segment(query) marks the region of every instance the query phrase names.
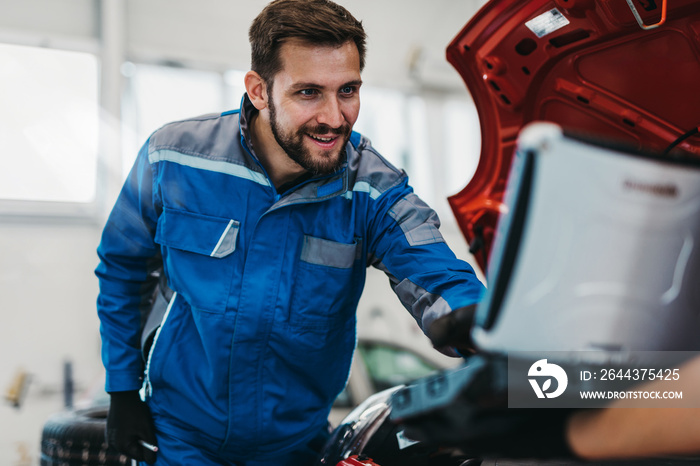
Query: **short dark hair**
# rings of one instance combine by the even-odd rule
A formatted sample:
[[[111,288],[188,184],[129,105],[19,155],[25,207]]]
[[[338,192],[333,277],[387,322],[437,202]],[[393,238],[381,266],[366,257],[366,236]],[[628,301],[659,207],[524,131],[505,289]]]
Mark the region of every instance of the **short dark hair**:
[[[356,19],[343,7],[329,0],[274,0],[265,7],[252,23],[249,30],[249,39],[251,46],[251,69],[256,72],[267,82],[271,84],[273,77],[282,67],[279,51],[282,44],[288,39],[294,38],[318,45],[340,46],[351,40],[356,44],[360,57],[360,70],[364,69],[366,49],[366,34],[361,22]]]

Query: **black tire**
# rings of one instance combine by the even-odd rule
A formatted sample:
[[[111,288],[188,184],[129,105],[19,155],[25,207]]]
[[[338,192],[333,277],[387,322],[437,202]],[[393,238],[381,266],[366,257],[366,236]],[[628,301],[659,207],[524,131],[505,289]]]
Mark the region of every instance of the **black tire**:
[[[106,422],[108,410],[108,406],[100,406],[84,409],[60,412],[50,417],[43,427],[41,446],[40,466],[65,466],[130,465],[130,459],[107,446],[105,439]]]

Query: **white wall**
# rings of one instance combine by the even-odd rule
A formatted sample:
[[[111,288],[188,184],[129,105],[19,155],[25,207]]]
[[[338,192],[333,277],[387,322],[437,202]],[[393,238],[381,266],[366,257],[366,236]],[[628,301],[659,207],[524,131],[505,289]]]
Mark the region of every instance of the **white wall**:
[[[230,0],[58,0],[0,0],[0,40],[20,41],[40,45],[75,45],[77,41],[97,39],[102,31],[100,12],[111,9],[123,10],[125,18],[123,38],[128,58],[134,60],[196,62],[208,67],[249,69],[248,25],[268,0],[234,1]],[[426,65],[425,73],[434,81],[461,90],[461,80],[444,59],[446,46],[485,0],[433,0],[429,2],[418,0],[347,0],[342,2],[364,25],[368,35],[368,58],[363,80],[370,85],[407,87],[413,84],[408,77],[408,63],[417,50],[422,50],[423,58],[417,61]]]
[[[204,61],[222,66],[233,66],[239,69],[249,69],[249,53],[247,31],[250,23],[268,0],[250,0],[246,2],[219,0],[188,1],[148,0],[127,2],[128,29],[127,34],[128,50],[132,56],[146,58],[156,57],[177,60]],[[409,59],[416,48],[423,49],[432,68],[431,74],[445,74],[444,80],[461,87],[461,81],[444,59],[446,45],[461,29],[482,0],[434,0],[430,2],[398,0],[348,0],[343,3],[358,19],[362,20],[368,35],[368,62],[362,79],[369,84],[384,86],[411,86],[407,73]]]
[[[0,306],[4,321],[0,329],[0,388],[7,389],[16,375],[21,371],[27,372],[31,378],[25,402],[17,409],[8,404],[0,405],[0,464],[19,465],[23,450],[35,460],[43,422],[51,413],[59,411],[63,407],[62,385],[64,361],[72,361],[78,389],[82,391],[93,385],[100,372],[98,322],[95,311],[97,284],[92,272],[97,264],[96,249],[99,232],[97,225],[83,224],[77,225],[61,222],[21,222],[3,221],[0,230]]]
[[[10,217],[0,214],[0,307],[3,321],[0,330],[0,391],[6,392],[19,370],[32,375],[27,395],[21,407],[15,408],[6,403],[0,404],[0,465],[37,464],[41,428],[47,416],[63,408],[61,391],[63,362],[72,361],[78,395],[100,383],[99,336],[94,304],[98,290],[93,271],[97,264],[95,249],[99,241],[102,217],[78,221],[17,216]],[[197,0],[0,0],[0,42],[74,48],[102,53],[108,58],[102,71],[111,73],[102,83],[104,109],[109,117],[119,118],[119,109],[112,99],[119,95],[120,77],[115,71],[120,58],[133,61],[179,61],[211,69],[248,68],[247,26],[267,1]],[[409,78],[407,61],[419,49],[423,53],[418,74],[425,78],[423,84],[434,84],[440,92],[466,91],[457,75],[444,60],[444,48],[483,2],[479,0],[346,0],[343,4],[363,21],[369,35],[367,68],[363,78],[370,85],[394,87],[420,92],[422,84]],[[389,290],[386,279],[372,275],[368,296],[362,299],[364,308],[383,306],[395,309],[400,306]],[[460,257],[467,258],[466,246],[453,221],[445,215],[446,204],[440,205],[447,238]],[[111,9],[123,12],[123,23],[115,25],[101,20],[100,13]],[[118,151],[111,150],[106,163],[119,168]],[[110,33],[110,46],[100,49],[100,34]],[[22,154],[0,154],[1,165],[7,167],[11,157]],[[101,216],[115,196],[111,188]]]

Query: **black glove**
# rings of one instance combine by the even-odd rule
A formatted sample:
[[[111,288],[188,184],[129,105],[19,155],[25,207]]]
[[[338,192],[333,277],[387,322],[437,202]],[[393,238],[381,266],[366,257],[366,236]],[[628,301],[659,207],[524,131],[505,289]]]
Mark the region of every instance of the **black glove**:
[[[475,352],[474,344],[471,338],[471,331],[477,306],[475,303],[458,309],[437,319],[433,322],[428,330],[428,336],[436,348],[447,347],[453,347],[463,355]]]
[[[107,442],[109,446],[115,448],[118,452],[138,461],[144,461],[149,464],[154,464],[156,460],[156,453],[140,444],[140,440],[155,446],[157,442],[151,412],[147,405],[141,401],[138,391],[110,392],[111,401],[107,421]]]

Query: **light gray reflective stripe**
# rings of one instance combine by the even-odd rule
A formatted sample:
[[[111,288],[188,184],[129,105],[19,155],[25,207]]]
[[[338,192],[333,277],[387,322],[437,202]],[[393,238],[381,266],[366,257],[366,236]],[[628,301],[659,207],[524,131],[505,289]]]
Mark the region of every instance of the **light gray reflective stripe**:
[[[424,331],[427,331],[432,323],[439,317],[453,311],[446,300],[440,296],[429,292],[423,288],[407,279],[405,279],[393,288],[402,304],[408,309]]]
[[[236,247],[236,240],[240,223],[234,220],[230,220],[229,223],[219,239],[217,244],[210,255],[211,257],[222,258],[232,253]]]
[[[305,235],[301,255],[301,260],[308,263],[325,266],[339,268],[351,268],[356,258],[356,253],[357,243],[351,244],[346,244]]]
[[[452,309],[444,298],[438,297],[430,306],[423,311],[422,322],[422,328],[427,330],[437,318],[441,317],[453,311]],[[419,300],[418,305],[421,305],[421,300]]]
[[[353,187],[353,191],[364,192],[369,193],[371,199],[377,199],[381,194],[381,192],[370,185],[368,182],[361,181],[356,183]]]
[[[440,224],[439,219],[436,213],[416,195],[412,193],[396,202],[388,212],[391,217],[399,224],[407,240],[411,246],[423,245],[444,242],[444,239],[438,229]]]
[[[149,163],[153,164],[160,161],[167,161],[194,168],[226,174],[246,179],[265,186],[270,186],[269,181],[264,174],[252,170],[244,166],[228,162],[212,160],[186,154],[171,150],[158,150],[149,154]]]

